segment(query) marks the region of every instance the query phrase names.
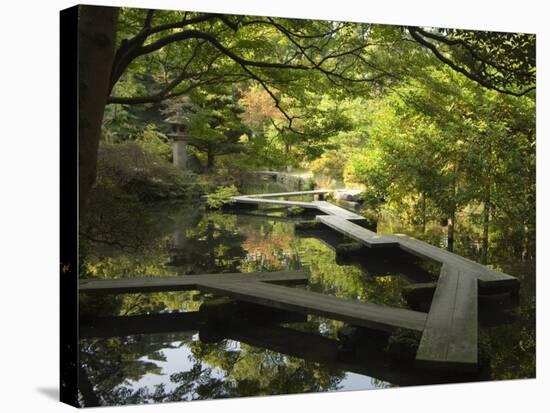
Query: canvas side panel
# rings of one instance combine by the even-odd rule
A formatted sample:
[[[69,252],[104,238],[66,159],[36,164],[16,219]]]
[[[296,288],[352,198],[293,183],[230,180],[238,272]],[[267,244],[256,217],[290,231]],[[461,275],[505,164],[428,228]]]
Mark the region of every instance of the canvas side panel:
[[[78,46],[77,41],[78,6],[60,11],[60,400],[73,406],[78,406],[78,385],[77,381],[78,361],[78,267],[78,181],[78,105],[77,86],[78,82],[77,63]]]

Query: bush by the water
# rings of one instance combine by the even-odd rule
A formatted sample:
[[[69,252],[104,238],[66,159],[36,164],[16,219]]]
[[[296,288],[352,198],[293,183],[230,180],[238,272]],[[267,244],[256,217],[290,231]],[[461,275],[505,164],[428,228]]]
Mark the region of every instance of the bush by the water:
[[[221,186],[213,193],[208,195],[207,200],[207,204],[210,208],[217,209],[221,208],[226,205],[234,203],[231,197],[239,195],[239,191],[235,185],[231,185],[225,187]]]
[[[137,195],[140,200],[156,200],[176,198],[187,198],[199,195],[201,191],[200,187],[196,182],[195,174],[178,169],[160,155],[146,150],[143,145],[135,142],[127,142],[119,144],[101,144],[98,153],[97,187],[115,187],[125,193]]]

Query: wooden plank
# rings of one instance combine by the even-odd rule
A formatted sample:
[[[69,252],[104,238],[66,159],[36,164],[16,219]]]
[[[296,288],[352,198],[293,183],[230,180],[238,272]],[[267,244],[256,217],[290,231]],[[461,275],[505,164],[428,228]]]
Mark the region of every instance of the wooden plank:
[[[237,203],[265,205],[269,204],[272,205],[282,205],[290,207],[294,206],[312,209],[318,209],[318,207],[311,202],[292,201],[273,199],[266,199],[254,198],[243,196],[239,196],[237,197],[232,197],[232,200]]]
[[[457,255],[438,247],[417,239],[408,236],[403,234],[397,234],[393,235],[386,235],[386,238],[392,240],[399,245],[401,249],[418,257],[424,259],[433,260],[442,263],[447,263],[459,266],[464,266],[468,264],[467,262]],[[480,265],[475,262],[476,266],[480,267]]]
[[[494,288],[500,288],[504,290],[517,293],[519,289],[519,280],[515,277],[509,275],[505,273],[495,271],[489,268],[484,267],[482,272],[478,277],[483,287],[487,287],[487,289]]]
[[[355,325],[388,331],[398,328],[404,328],[419,331],[423,330],[427,314],[410,310],[365,303],[355,300],[349,300],[304,290],[257,282],[228,282],[223,284],[206,281],[201,283],[201,290],[231,297],[240,300],[285,310],[313,314],[332,319],[339,320]]]
[[[313,201],[312,204],[316,205],[319,210],[324,213],[328,215],[332,215],[347,219],[348,220],[365,220],[365,217],[325,201]]]
[[[509,286],[512,288],[517,285],[517,278],[510,275],[492,270],[479,263],[419,240],[407,236],[402,234],[384,236],[389,240],[393,240],[397,243],[401,249],[421,258],[433,260],[441,263],[445,263],[456,266],[464,270],[466,275],[477,278],[486,283],[493,283],[505,286]]]
[[[290,207],[294,206],[299,207],[318,210],[328,215],[336,215],[351,220],[364,220],[365,218],[360,215],[325,201],[314,201],[310,202],[302,201],[294,201],[275,199],[265,199],[271,197],[296,196],[310,194],[329,192],[331,190],[319,190],[317,191],[308,191],[292,192],[257,195],[251,195],[235,196],[231,198],[234,202],[247,204],[270,205],[280,205]]]
[[[85,279],[79,281],[79,291],[87,293],[134,293],[168,291],[179,291],[198,290],[200,282],[207,281],[218,283],[238,281],[260,281],[272,283],[297,284],[307,283],[308,277],[307,273],[303,271],[280,271],[274,272],[235,273],[190,275],[184,276],[166,276],[125,278],[104,280]]]
[[[390,247],[399,245],[394,241],[388,241],[387,238],[351,222],[344,218],[337,216],[325,215],[327,216],[317,216],[316,219],[324,224],[361,243],[369,247]]]
[[[337,191],[333,189],[319,189],[317,190],[311,190],[299,191],[287,192],[271,193],[263,194],[245,195],[240,197],[255,198],[266,198],[289,197],[295,197],[307,195],[325,194]]]
[[[477,279],[463,274],[459,268],[444,263],[442,268],[439,281],[436,288],[416,357],[417,363],[430,368],[454,368],[466,371],[477,369]]]
[[[447,356],[447,363],[451,363],[457,365],[464,363],[468,363],[473,370],[477,366],[478,356],[478,283],[477,279],[466,276],[461,272],[459,276],[457,292],[455,299],[455,307],[453,315],[451,335],[449,339],[449,344]]]

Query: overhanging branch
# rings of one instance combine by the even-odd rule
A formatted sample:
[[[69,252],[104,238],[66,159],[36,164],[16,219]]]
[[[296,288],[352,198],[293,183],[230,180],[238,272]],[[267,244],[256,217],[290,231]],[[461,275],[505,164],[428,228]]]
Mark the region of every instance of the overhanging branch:
[[[420,33],[420,29],[413,27],[408,27],[408,30],[412,38],[420,44],[430,50],[435,57],[454,70],[460,73],[484,87],[490,89],[506,94],[518,97],[522,96],[536,89],[535,85],[522,91],[518,92],[507,89],[504,89],[493,84],[477,74],[460,66],[440,52],[437,46],[424,38]]]

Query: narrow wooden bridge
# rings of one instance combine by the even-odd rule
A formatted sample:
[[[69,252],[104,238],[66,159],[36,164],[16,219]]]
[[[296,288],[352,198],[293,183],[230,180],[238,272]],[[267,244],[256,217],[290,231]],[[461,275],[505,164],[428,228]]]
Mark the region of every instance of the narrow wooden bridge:
[[[240,274],[213,274],[173,277],[155,277],[103,280],[80,280],[79,291],[86,293],[127,293],[178,290],[200,290],[234,298],[243,301],[280,309],[317,315],[368,328],[390,331],[400,328],[421,332],[422,336],[416,356],[417,363],[422,366],[452,370],[472,371],[477,369],[478,357],[478,287],[501,292],[517,292],[519,284],[517,279],[421,241],[402,235],[380,235],[361,226],[365,221],[364,217],[322,200],[307,202],[278,199],[311,195],[322,196],[335,190],[317,190],[231,197],[236,204],[265,204],[302,207],[317,210],[322,214],[315,217],[319,222],[359,242],[369,248],[398,248],[421,258],[435,261],[441,264],[441,271],[428,314],[416,311],[349,300],[277,284],[307,283],[307,275],[299,272],[283,272]],[[425,284],[419,284],[417,288],[426,288]]]
[[[490,291],[505,291],[516,293],[519,287],[517,278],[490,269],[473,261],[405,235],[381,235],[367,229],[360,225],[365,219],[361,216],[324,201],[296,202],[296,206],[316,209],[325,214],[315,217],[318,221],[329,227],[370,248],[398,248],[423,259],[435,261],[441,264],[441,270],[423,332],[416,359],[419,364],[437,368],[476,369],[478,360],[478,286]],[[232,199],[238,203],[254,203],[263,204],[267,202],[276,203],[284,202],[291,207],[293,202],[267,198],[326,194],[335,190],[318,190],[273,194],[238,196]],[[419,284],[418,288],[425,288],[425,284]]]
[[[422,331],[426,320],[426,313],[403,309],[376,305],[352,300],[348,300],[300,289],[292,288],[275,284],[306,284],[309,278],[304,271],[281,271],[283,272],[210,274],[187,276],[127,278],[104,280],[80,280],[79,292],[92,293],[133,293],[167,291],[198,290],[229,297],[256,304],[303,313],[317,315],[346,322],[355,325],[388,331],[398,328]]]

